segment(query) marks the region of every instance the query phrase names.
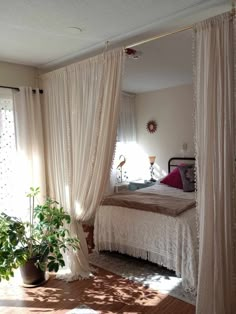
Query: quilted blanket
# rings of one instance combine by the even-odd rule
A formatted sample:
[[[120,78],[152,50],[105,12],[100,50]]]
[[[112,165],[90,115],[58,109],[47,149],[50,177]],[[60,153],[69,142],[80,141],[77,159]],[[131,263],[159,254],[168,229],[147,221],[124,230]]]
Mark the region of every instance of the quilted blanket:
[[[176,216],[187,210],[195,207],[196,203],[194,199],[187,199],[179,198],[175,196],[165,195],[159,195],[161,194],[147,192],[139,193],[132,191],[125,191],[127,192],[122,192],[115,194],[110,195],[104,198],[101,205],[108,205],[124,207],[146,211],[158,213],[170,216]]]

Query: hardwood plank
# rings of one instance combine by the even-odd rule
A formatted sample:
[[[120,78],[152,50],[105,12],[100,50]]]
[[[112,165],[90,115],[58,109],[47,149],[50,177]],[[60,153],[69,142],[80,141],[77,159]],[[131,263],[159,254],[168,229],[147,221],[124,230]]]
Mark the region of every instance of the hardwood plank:
[[[9,314],[20,313],[24,314],[31,313],[52,313],[63,314],[79,305],[84,304],[93,309],[100,311],[101,314],[127,313],[131,314],[138,313],[153,314],[164,313],[191,314],[195,313],[195,307],[189,304],[170,296],[165,295],[124,278],[99,268],[97,273],[91,278],[87,280],[79,280],[69,283],[54,278],[54,276],[50,276],[49,281],[43,286],[35,288],[24,288],[18,285],[14,280],[10,283],[0,282],[0,313],[5,314]]]

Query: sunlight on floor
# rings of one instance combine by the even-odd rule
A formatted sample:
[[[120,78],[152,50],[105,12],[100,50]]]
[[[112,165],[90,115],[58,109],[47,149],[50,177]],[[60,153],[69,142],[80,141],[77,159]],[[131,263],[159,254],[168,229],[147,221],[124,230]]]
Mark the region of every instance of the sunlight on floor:
[[[174,298],[169,296],[145,287],[143,285],[111,273],[99,268],[94,277],[86,280],[79,280],[68,283],[64,281],[55,279],[53,275],[45,285],[35,288],[24,288],[14,280],[10,282],[0,284],[0,313],[36,313],[81,314],[118,314],[159,313],[159,308],[165,308],[172,305]],[[187,313],[194,313],[193,311]]]
[[[182,278],[176,276],[174,272],[149,262],[113,252],[113,253],[104,252],[99,254],[94,251],[93,253],[89,255],[90,261],[92,264],[112,272],[118,275],[145,286],[164,295],[167,294],[179,298],[179,299],[194,305],[195,303],[195,296],[185,291],[182,286]]]

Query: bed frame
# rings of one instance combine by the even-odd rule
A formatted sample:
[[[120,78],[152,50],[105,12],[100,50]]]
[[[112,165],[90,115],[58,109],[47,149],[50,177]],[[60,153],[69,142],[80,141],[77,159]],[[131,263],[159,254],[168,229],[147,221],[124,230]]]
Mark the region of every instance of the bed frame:
[[[176,167],[182,163],[183,161],[189,164],[191,163],[195,163],[195,158],[193,157],[173,157],[169,159],[168,164],[168,173],[170,173],[172,169]]]

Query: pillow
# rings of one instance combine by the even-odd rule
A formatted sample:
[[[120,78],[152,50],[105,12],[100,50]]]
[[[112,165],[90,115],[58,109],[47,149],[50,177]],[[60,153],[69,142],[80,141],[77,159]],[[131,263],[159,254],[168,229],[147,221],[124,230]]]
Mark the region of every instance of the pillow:
[[[165,178],[163,178],[160,182],[169,186],[174,187],[179,189],[183,189],[183,185],[179,169],[178,168],[174,168]]]
[[[183,191],[186,192],[193,192],[195,189],[195,168],[194,164],[191,164],[187,165],[182,165],[178,166],[178,167],[182,181],[183,187]]]

